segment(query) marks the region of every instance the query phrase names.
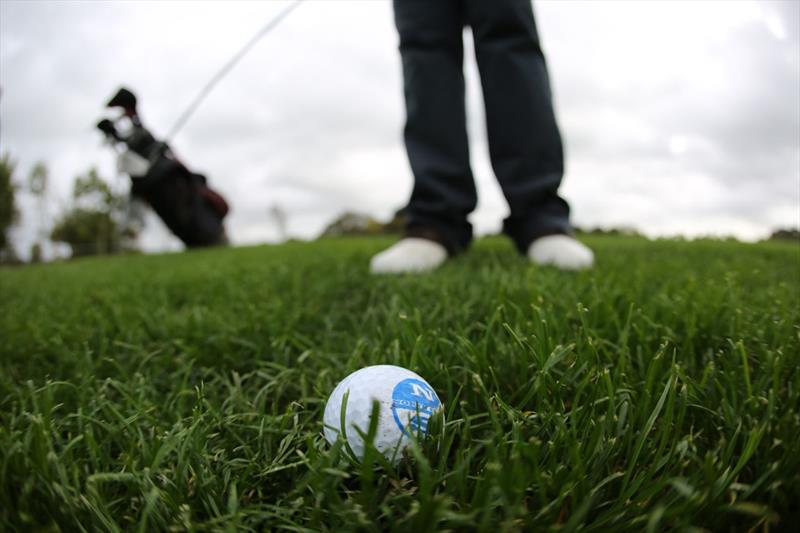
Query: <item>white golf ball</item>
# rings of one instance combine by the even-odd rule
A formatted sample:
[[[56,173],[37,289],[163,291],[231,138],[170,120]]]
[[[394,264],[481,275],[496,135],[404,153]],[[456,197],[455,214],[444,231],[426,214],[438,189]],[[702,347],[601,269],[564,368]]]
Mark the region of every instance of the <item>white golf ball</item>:
[[[429,420],[432,415],[442,409],[442,404],[433,388],[421,377],[408,369],[391,365],[378,365],[363,368],[349,375],[337,385],[327,401],[324,413],[324,434],[329,443],[333,444],[338,438],[342,427],[341,415],[343,398],[348,391],[344,423],[346,440],[358,459],[363,459],[365,443],[357,428],[366,435],[369,429],[373,400],[379,403],[377,431],[374,442],[374,447],[390,460],[399,461],[404,448],[408,446],[410,435],[427,434]]]

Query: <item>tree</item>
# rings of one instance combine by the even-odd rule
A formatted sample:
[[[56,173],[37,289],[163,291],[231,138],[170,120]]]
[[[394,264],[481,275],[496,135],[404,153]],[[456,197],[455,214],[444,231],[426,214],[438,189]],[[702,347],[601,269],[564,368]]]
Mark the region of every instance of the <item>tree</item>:
[[[11,160],[9,155],[5,154],[0,159],[0,260],[9,260],[14,261],[16,258],[16,254],[10,242],[8,234],[9,230],[19,220],[19,212],[16,203],[15,195],[17,188],[13,181],[13,174],[15,167],[15,163]]]
[[[48,179],[49,174],[46,165],[40,161],[35,164],[31,170],[28,177],[28,191],[37,198],[37,208],[39,212],[39,225],[37,235],[37,243],[40,254],[42,242],[46,237],[47,232],[45,228],[48,218],[47,207],[46,203],[47,199]]]
[[[324,236],[357,235],[366,235],[370,234],[370,228],[374,227],[376,223],[372,218],[367,215],[350,212],[345,212],[338,217],[327,226],[323,233]]]
[[[773,240],[796,241],[800,241],[800,228],[790,228],[780,228],[773,231],[770,236],[768,240]]]
[[[42,161],[38,161],[31,170],[28,179],[29,191],[35,196],[40,197],[45,195],[47,188],[49,174],[46,166]]]
[[[268,212],[275,224],[278,234],[279,241],[283,242],[288,239],[287,226],[287,216],[285,210],[276,203],[271,206]]]
[[[127,196],[120,194],[116,194],[93,167],[87,174],[76,179],[73,190],[73,205],[56,223],[51,233],[51,240],[68,244],[71,248],[73,257],[91,255],[116,253],[133,249],[137,233],[127,220],[125,214],[127,203]]]
[[[43,258],[42,252],[42,248],[41,243],[37,242],[31,245],[30,261],[29,262],[33,264],[42,262]]]
[[[342,214],[330,223],[322,233],[323,236],[358,235],[378,235],[399,234],[403,231],[405,215],[404,209],[400,209],[394,214],[392,219],[385,223],[381,223],[370,216],[358,213],[346,212]]]

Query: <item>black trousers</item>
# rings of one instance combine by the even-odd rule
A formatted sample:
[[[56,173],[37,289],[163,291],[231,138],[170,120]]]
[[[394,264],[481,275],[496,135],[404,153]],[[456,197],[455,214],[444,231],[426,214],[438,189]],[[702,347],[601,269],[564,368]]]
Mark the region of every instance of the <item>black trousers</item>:
[[[477,205],[477,194],[470,166],[466,122],[462,32],[465,25],[471,26],[483,92],[492,166],[510,208],[510,215],[504,222],[504,232],[511,237],[522,253],[535,238],[549,234],[570,233],[569,206],[557,193],[563,174],[563,148],[553,109],[546,65],[540,46],[530,0],[394,0],[395,21],[399,33],[407,114],[404,138],[414,178],[414,187],[406,212],[407,235],[430,235],[432,231],[452,254],[466,248],[472,239],[472,228],[466,217]]]

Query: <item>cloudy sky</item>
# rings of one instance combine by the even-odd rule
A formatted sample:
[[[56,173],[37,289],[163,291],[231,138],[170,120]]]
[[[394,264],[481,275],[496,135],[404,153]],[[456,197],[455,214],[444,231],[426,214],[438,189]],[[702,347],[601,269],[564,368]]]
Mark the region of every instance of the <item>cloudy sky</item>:
[[[581,226],[630,226],[652,235],[732,235],[751,240],[765,236],[775,227],[800,225],[800,1],[597,1],[538,1],[533,4],[551,74],[556,107],[567,149],[567,173],[561,191],[572,204],[575,223]],[[400,64],[390,0],[307,0],[259,43],[213,91],[171,143],[177,154],[191,169],[202,172],[230,201],[229,233],[236,244],[275,241],[278,232],[268,212],[276,204],[287,212],[290,235],[312,239],[336,215],[347,209],[386,218],[407,200],[412,180],[402,144],[403,105]],[[144,122],[156,135],[165,135],[205,83],[271,18],[288,5],[282,0],[254,2],[0,0],[0,149],[17,160],[17,180],[22,181],[35,161],[45,161],[51,173],[50,219],[67,203],[73,178],[94,165],[121,189],[127,184],[116,177],[114,156],[94,129],[105,102],[122,83],[137,91]],[[507,209],[489,165],[480,90],[469,33],[465,32],[472,160],[481,199],[472,219],[479,233],[496,232]],[[23,256],[38,231],[34,200],[22,194],[23,222],[12,234]],[[179,249],[179,243],[153,218],[142,239],[147,250]]]

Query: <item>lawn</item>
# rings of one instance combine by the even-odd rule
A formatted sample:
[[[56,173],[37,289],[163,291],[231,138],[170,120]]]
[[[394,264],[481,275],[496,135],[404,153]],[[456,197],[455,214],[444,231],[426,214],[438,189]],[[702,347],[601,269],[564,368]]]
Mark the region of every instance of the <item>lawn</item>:
[[[469,252],[430,275],[374,277],[367,272],[368,257],[389,243],[388,239],[354,238],[152,256],[112,257],[0,270],[0,530],[401,530],[541,530],[630,531],[698,528],[710,530],[789,530],[800,518],[800,245],[769,243],[649,241],[634,238],[596,237],[587,241],[597,252],[598,267],[578,274],[528,265],[504,239],[483,239]],[[351,464],[322,438],[322,410],[336,382],[360,367],[381,362],[410,368],[429,381],[445,404],[445,434],[393,469],[375,463]]]

